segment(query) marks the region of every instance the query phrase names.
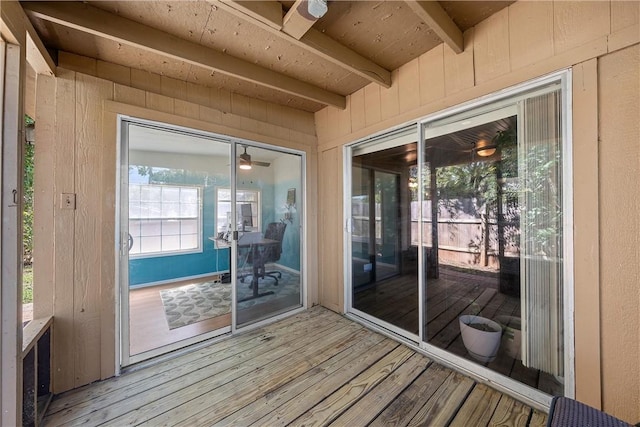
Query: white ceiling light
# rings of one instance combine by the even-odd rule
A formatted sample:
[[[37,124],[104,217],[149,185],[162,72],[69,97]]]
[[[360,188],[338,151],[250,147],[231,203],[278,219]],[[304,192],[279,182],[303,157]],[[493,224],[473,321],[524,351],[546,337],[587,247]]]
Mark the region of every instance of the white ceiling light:
[[[311,16],[318,19],[325,15],[328,10],[327,4],[327,0],[308,0],[307,5],[308,3],[308,11]]]

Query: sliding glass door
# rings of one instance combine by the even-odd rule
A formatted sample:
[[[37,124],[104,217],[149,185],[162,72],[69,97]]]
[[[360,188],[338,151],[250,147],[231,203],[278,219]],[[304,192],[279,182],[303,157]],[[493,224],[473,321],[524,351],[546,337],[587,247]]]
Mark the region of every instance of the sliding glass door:
[[[384,322],[386,326],[404,335],[417,336],[419,331],[418,289],[418,256],[417,241],[412,243],[409,230],[413,228],[414,210],[413,202],[416,194],[417,132],[413,126],[383,138],[370,141],[352,149],[350,161],[351,179],[350,203],[351,307],[361,315]]]
[[[219,221],[223,212],[227,213],[225,220],[227,228],[238,230],[234,239],[235,246],[237,274],[236,299],[236,325],[240,327],[283,313],[302,306],[302,256],[303,180],[303,159],[301,155],[240,143],[236,147],[237,157],[235,179],[235,205],[227,211],[219,210]]]
[[[119,243],[118,248],[121,315],[121,358],[124,366],[193,344],[302,306],[303,156],[252,145],[248,142],[144,120],[123,118],[121,124],[120,172],[118,201]]]
[[[570,146],[567,136],[567,79],[555,77],[538,85],[524,86],[514,93],[456,110],[417,125],[421,137],[409,143],[409,128],[356,144],[348,148],[350,172],[347,203],[348,247],[351,258],[349,311],[413,341],[433,355],[545,403],[551,395],[572,395],[571,337],[572,271],[571,229],[570,166]]]
[[[423,153],[426,167],[422,190],[425,197],[423,246],[428,254],[425,293],[426,301],[423,335],[424,342],[551,395],[564,394],[563,243],[563,145],[561,119],[561,92],[557,89],[546,93],[520,99],[502,107],[483,112],[473,112],[429,123],[425,127]]]

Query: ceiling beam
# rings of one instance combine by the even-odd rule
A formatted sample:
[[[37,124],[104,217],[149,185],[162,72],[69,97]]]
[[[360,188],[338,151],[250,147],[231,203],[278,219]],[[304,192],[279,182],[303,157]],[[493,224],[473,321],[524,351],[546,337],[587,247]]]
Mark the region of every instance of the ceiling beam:
[[[288,34],[292,37],[298,40],[308,31],[319,18],[312,16],[308,11],[308,0],[296,0],[296,1],[283,18],[283,24],[282,31]]]
[[[224,0],[220,0],[225,3],[233,3],[232,7],[242,10],[244,13],[261,22],[279,31],[283,28],[283,15],[282,4],[278,1],[260,1]]]
[[[22,36],[25,36],[24,42],[26,46],[26,57],[27,61],[37,74],[54,75],[56,70],[56,64],[42,42],[35,29],[25,14],[18,1],[3,1],[0,10],[2,17],[2,28],[5,33],[5,27],[10,30],[12,27],[14,32],[20,33],[13,42],[18,44],[22,44]],[[2,34],[8,38],[8,35]],[[21,39],[18,42],[17,38]]]
[[[334,106],[342,109],[346,108],[346,98],[340,95],[274,71],[180,38],[159,30],[88,5],[75,2],[24,2],[24,8],[29,15],[124,44],[162,55],[197,66],[212,70],[263,86],[326,105]]]
[[[298,40],[283,32],[264,23],[262,19],[256,19],[246,13],[241,2],[230,0],[209,0],[210,2],[218,5],[226,11],[279,37],[296,46],[315,54],[348,71],[387,88],[391,87],[391,72],[334,40],[318,30],[311,28]]]
[[[405,0],[408,5],[420,19],[428,25],[442,41],[446,44],[455,52],[459,54],[464,51],[463,35],[462,32],[449,16],[447,13],[437,1],[429,1]]]

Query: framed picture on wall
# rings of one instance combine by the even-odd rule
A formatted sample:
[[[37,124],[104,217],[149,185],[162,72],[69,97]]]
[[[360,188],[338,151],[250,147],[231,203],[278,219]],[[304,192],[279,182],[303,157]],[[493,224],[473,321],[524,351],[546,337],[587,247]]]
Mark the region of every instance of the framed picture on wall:
[[[289,188],[287,194],[287,200],[286,202],[287,206],[292,207],[294,207],[296,202],[296,189],[294,188]]]

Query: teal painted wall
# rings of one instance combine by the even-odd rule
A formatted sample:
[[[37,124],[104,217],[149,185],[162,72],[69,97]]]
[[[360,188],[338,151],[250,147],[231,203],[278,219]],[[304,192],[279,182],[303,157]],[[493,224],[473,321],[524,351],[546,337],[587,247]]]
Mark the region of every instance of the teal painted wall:
[[[282,157],[274,162],[274,190],[274,211],[277,215],[276,221],[284,220],[287,213],[291,213],[291,221],[284,221],[287,225],[283,239],[282,249],[282,253],[278,264],[300,271],[301,261],[301,232],[302,196],[301,157],[296,155],[289,154]],[[287,208],[287,196],[289,189],[295,189],[296,197],[295,207]]]
[[[193,276],[229,271],[229,249],[216,249],[214,243],[208,238],[215,235],[216,207],[216,187],[230,187],[228,159],[210,156],[196,156],[162,153],[130,152],[130,164],[143,165],[181,170],[181,174],[173,173],[171,180],[163,183],[197,185],[202,186],[203,202],[203,221],[202,252],[192,254],[131,258],[129,262],[129,281],[131,286],[177,279]],[[256,189],[261,191],[261,227],[263,232],[269,222],[279,221],[285,217],[287,192],[289,188],[295,188],[297,197],[296,205],[301,206],[300,156],[283,155],[281,159],[276,159],[270,167],[255,167],[250,171],[239,171],[237,184],[239,189]],[[293,224],[288,222],[283,242],[283,252],[279,263],[295,270],[300,270],[300,209],[292,209]],[[130,182],[141,182],[138,173],[130,173]]]

